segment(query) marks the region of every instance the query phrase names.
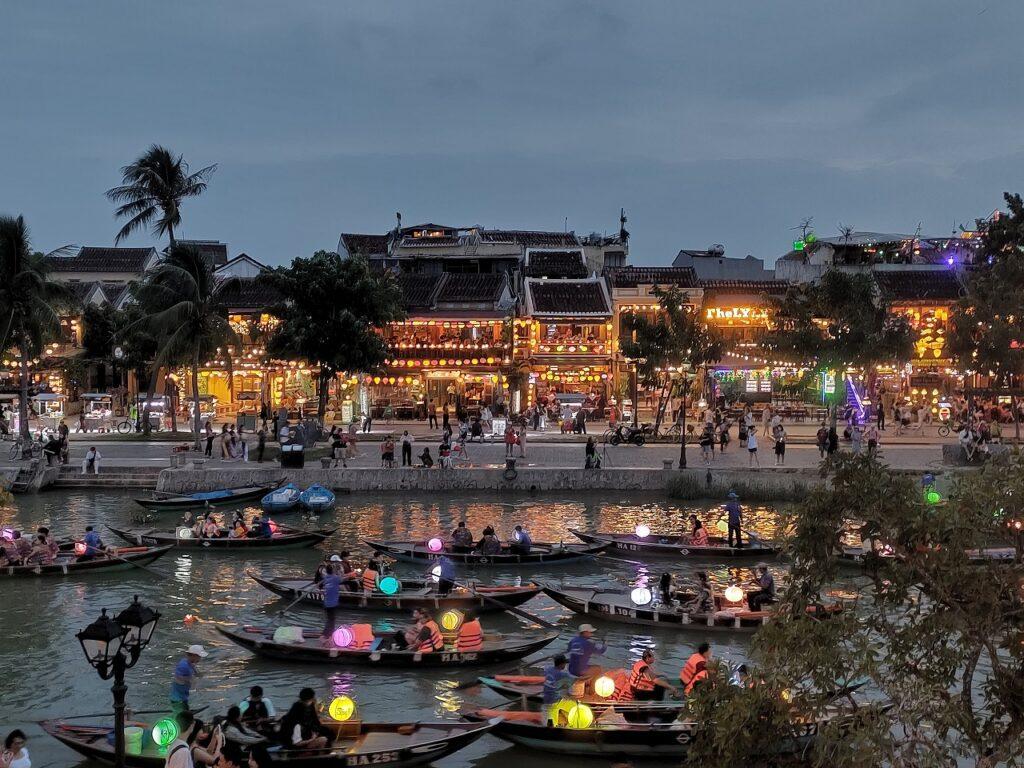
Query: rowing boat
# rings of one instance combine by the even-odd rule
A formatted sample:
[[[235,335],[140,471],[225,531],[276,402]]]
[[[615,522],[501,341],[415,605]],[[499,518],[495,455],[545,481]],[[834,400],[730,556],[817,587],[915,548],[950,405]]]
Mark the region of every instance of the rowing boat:
[[[272,631],[246,626],[240,633],[217,625],[217,630],[226,638],[257,655],[283,662],[324,664],[338,666],[361,665],[420,668],[424,667],[443,668],[497,664],[517,660],[542,649],[559,637],[557,632],[548,633],[527,641],[517,641],[492,635],[485,635],[481,649],[473,652],[461,652],[450,650],[423,653],[410,650],[389,650],[382,647],[384,638],[377,638],[372,648],[362,650],[322,646],[319,631],[303,630],[301,643],[274,642]]]
[[[838,565],[861,568],[870,567],[871,562],[882,563],[895,561],[897,556],[891,547],[885,547],[875,550],[866,550],[860,547],[844,547],[837,555]],[[970,565],[999,564],[1008,564],[1016,562],[1016,549],[1012,547],[987,547],[982,549],[969,549],[964,552]]]
[[[333,508],[336,502],[336,496],[330,489],[318,484],[314,484],[300,494],[300,501],[305,508],[312,512],[321,513]]]
[[[487,720],[475,722],[399,723],[373,723],[354,720],[339,722],[324,720],[322,725],[333,730],[335,738],[330,746],[322,750],[275,748],[268,750],[271,762],[302,768],[354,768],[379,764],[394,768],[409,768],[438,760],[471,744],[493,728],[495,722]],[[78,724],[68,722],[76,718],[42,721],[41,726],[45,732],[88,759],[109,764],[114,764],[113,729],[110,725]],[[163,768],[167,759],[166,750],[158,747],[149,738],[139,752],[130,751],[124,756],[126,768]]]
[[[177,530],[144,530],[140,531],[119,529],[107,525],[110,531],[124,540],[137,545],[156,546],[168,545],[186,549],[229,549],[233,550],[302,547],[311,547],[329,537],[336,529],[327,529],[304,531],[291,529],[279,531],[269,538],[232,538],[225,535],[214,538],[194,538],[190,529],[182,527]],[[189,531],[187,536],[180,536],[185,531]]]
[[[603,551],[608,547],[609,543],[593,544],[533,543],[528,554],[517,553],[504,546],[498,554],[483,554],[477,551],[456,552],[446,548],[439,551],[431,550],[426,541],[390,541],[364,540],[366,544],[380,554],[402,561],[416,563],[427,563],[435,561],[444,556],[454,564],[482,566],[507,566],[526,565],[539,566],[564,564],[591,557]]]
[[[709,545],[697,547],[690,544],[687,537],[675,535],[665,535],[651,534],[645,537],[640,537],[633,533],[586,533],[570,527],[569,531],[583,541],[591,543],[606,543],[611,549],[651,556],[663,557],[706,558],[766,558],[778,554],[779,548],[768,545],[756,538],[750,538],[748,544],[742,547],[731,547],[725,537],[709,537]]]
[[[641,606],[634,604],[629,596],[616,592],[586,588],[563,587],[559,589],[544,585],[543,592],[560,604],[582,615],[612,622],[647,626],[678,631],[715,632],[749,634],[754,632],[771,619],[772,611],[749,611],[743,609],[742,603],[729,603],[721,596],[715,596],[717,610],[712,613],[687,612],[678,607],[652,603]],[[826,616],[841,611],[843,605],[836,603],[812,611]]]
[[[10,565],[0,567],[0,577],[28,577],[80,575],[124,569],[132,569],[152,563],[172,549],[168,546],[145,546],[114,549],[117,558],[109,558],[101,555],[89,560],[79,561],[72,551],[62,549],[52,564],[46,565],[35,564],[14,566]]]
[[[686,703],[678,700],[654,701],[612,701],[590,693],[573,700],[593,706],[607,707],[611,703],[629,719],[635,718],[645,723],[649,717],[667,717],[671,720]],[[515,675],[495,675],[490,677],[484,676],[478,678],[480,684],[509,699],[516,700],[524,700],[533,705],[541,704],[543,700],[543,689],[545,678],[541,676]],[[621,670],[622,675],[628,677],[628,672]]]
[[[289,483],[273,490],[265,495],[261,500],[261,506],[264,511],[279,514],[291,511],[297,508],[300,504],[301,493],[298,487],[293,483]]]
[[[208,506],[225,506],[239,504],[260,498],[273,489],[278,487],[279,483],[274,483],[216,490],[184,495],[154,494],[152,498],[134,498],[136,503],[151,511],[182,511],[191,509],[204,508]]]
[[[339,594],[339,608],[372,611],[400,611],[407,612],[419,607],[431,611],[441,611],[453,609],[486,612],[499,611],[525,603],[542,590],[538,584],[527,584],[520,586],[488,586],[473,585],[471,590],[455,588],[446,596],[439,596],[433,581],[402,579],[400,589],[396,594],[386,595],[378,590],[370,594],[342,590]],[[301,596],[304,604],[322,607],[323,591],[313,586],[308,578],[282,578],[264,577],[252,571],[246,571],[248,576],[265,588],[289,600],[295,600]]]

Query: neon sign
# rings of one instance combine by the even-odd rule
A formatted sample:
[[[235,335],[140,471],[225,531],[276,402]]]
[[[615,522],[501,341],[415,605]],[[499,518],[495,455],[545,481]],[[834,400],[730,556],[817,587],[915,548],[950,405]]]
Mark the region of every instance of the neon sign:
[[[710,307],[706,309],[706,320],[712,323],[721,324],[738,324],[742,325],[761,324],[766,324],[768,319],[768,309],[764,307],[737,306],[735,307]]]

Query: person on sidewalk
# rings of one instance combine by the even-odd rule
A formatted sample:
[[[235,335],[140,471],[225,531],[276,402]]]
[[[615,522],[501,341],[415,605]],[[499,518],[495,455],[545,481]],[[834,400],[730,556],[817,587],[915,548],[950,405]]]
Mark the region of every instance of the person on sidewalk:
[[[437,423],[436,408],[432,400],[428,400],[427,403],[426,408],[428,419],[428,429],[437,429]]]
[[[748,467],[752,467],[756,464],[759,469],[760,467],[759,460],[757,455],[758,445],[756,430],[752,430],[748,432],[747,438],[748,462]]]
[[[414,441],[414,437],[405,429],[401,438],[401,446],[402,466],[412,466],[412,448]]]
[[[828,446],[828,430],[824,421],[820,425],[816,433],[816,444],[818,448],[821,460],[825,458]]]
[[[208,458],[212,458],[212,449],[215,436],[210,420],[207,420],[205,424],[205,432],[204,432],[206,441],[204,455]]]
[[[526,458],[525,452],[527,432],[526,427],[517,431],[516,436],[516,443],[519,449],[519,456],[522,458]]]
[[[775,442],[774,449],[776,466],[783,466],[785,461],[786,435],[784,428],[781,423],[773,428],[773,438]]]

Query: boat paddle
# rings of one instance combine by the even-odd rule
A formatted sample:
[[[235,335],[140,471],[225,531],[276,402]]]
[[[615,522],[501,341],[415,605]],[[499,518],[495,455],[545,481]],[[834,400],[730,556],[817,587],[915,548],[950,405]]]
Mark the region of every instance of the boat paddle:
[[[544,627],[551,629],[562,629],[559,625],[547,621],[517,607],[511,606],[503,602],[472,588],[471,586],[453,580],[452,585],[468,591],[480,598],[501,607],[505,611],[539,624]]]
[[[120,556],[115,553],[108,551],[102,553],[112,559],[118,560],[134,567],[145,571],[161,578],[166,578],[166,575],[159,572],[147,566],[125,558]]]
[[[99,712],[87,714],[71,716],[62,718],[46,718],[42,720],[35,720],[36,724],[56,719],[68,721],[90,718],[103,717],[113,717],[115,713],[109,712]],[[165,708],[163,709],[156,709],[136,711],[131,712],[131,716],[157,714],[166,714],[170,711]],[[206,705],[190,711],[194,714],[197,714],[209,708],[210,705]]]
[[[296,589],[299,593],[299,595],[296,599],[283,609],[277,612],[276,616],[280,617],[281,616],[289,611],[306,597],[308,593],[306,591],[307,587],[315,586],[316,582],[312,581]]]

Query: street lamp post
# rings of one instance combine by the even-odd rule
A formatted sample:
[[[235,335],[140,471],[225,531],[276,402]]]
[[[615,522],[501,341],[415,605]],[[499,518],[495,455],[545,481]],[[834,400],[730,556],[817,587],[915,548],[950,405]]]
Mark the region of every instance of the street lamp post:
[[[680,430],[680,452],[678,464],[680,470],[687,468],[686,451],[686,414],[687,400],[695,374],[691,373],[691,366],[688,362],[683,364],[680,371],[682,387],[681,419]]]
[[[114,699],[115,768],[125,768],[125,706],[127,688],[124,677],[125,671],[135,665],[152,638],[160,614],[142,605],[136,595],[132,604],[114,619],[107,616],[106,609],[102,609],[100,616],[76,635],[90,664],[104,680],[115,679],[111,689]]]

